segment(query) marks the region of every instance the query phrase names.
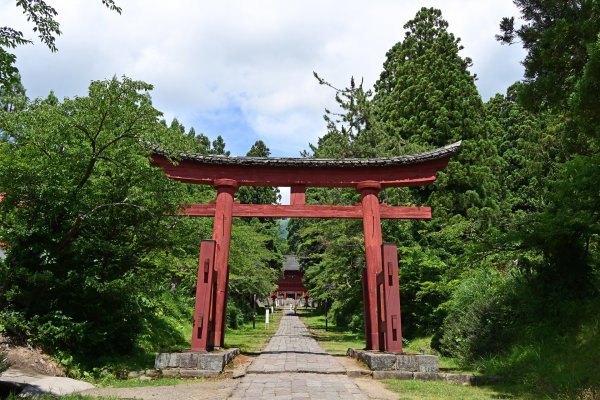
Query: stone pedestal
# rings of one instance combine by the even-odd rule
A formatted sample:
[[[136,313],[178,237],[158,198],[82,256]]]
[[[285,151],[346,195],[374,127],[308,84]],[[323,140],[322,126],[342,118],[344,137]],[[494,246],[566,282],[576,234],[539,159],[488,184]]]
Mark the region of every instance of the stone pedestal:
[[[178,377],[176,376],[189,377],[210,377],[219,375],[227,364],[235,358],[239,353],[238,347],[233,349],[221,350],[209,352],[191,352],[163,353],[157,353],[155,360],[155,369],[160,370],[163,376]]]
[[[362,350],[348,349],[347,355],[363,362],[373,371],[398,371],[407,372],[430,373],[437,373],[439,370],[438,357],[433,355],[410,354],[396,353],[388,353]]]

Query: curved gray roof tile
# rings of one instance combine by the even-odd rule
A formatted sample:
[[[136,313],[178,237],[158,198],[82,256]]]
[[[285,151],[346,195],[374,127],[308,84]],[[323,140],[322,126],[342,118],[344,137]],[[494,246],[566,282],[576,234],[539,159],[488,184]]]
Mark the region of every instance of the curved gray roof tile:
[[[291,166],[314,167],[351,167],[367,165],[378,166],[407,165],[440,159],[451,156],[457,153],[461,144],[461,140],[452,144],[423,153],[412,155],[377,158],[344,158],[340,159],[326,158],[290,158],[268,157],[230,157],[218,155],[209,155],[181,153],[177,156],[182,160],[188,160],[206,164],[229,165],[258,166],[268,166],[287,167]],[[157,149],[156,153],[160,155],[167,155]]]

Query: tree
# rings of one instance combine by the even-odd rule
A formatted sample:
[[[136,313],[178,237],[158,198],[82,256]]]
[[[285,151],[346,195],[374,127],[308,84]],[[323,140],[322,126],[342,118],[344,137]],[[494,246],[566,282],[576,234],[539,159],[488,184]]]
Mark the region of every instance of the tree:
[[[147,289],[155,284],[156,271],[165,268],[159,262],[158,253],[172,251],[184,241],[185,224],[174,223],[172,216],[187,196],[185,188],[166,178],[161,170],[149,164],[149,156],[155,144],[165,149],[180,148],[185,150],[187,141],[179,133],[159,123],[160,112],[153,108],[148,92],[152,86],[125,78],[114,79],[91,83],[88,96],[60,101],[53,96],[29,103],[25,110],[0,113],[0,128],[7,139],[0,143],[0,189],[5,195],[0,207],[0,238],[10,244],[6,258],[0,266],[0,306],[5,327],[13,334],[28,335],[33,341],[53,350],[67,350],[76,355],[130,351],[136,335],[141,330],[148,303],[143,301]]]
[[[580,0],[568,2],[557,0],[544,1],[524,0],[513,0],[520,10],[525,24],[516,28],[514,17],[504,17],[500,24],[501,34],[495,37],[504,44],[521,43],[528,53],[522,63],[525,67],[525,82],[521,91],[521,100],[527,108],[540,109],[564,105],[572,92],[580,73],[588,61],[587,46],[595,42],[600,31],[600,3],[596,0]]]
[[[422,8],[415,17],[403,26],[407,29],[404,40],[396,44],[388,51],[381,75],[375,86],[375,95],[373,100],[376,116],[385,132],[386,152],[393,154],[400,154],[403,143],[408,142],[416,144],[439,147],[458,140],[477,137],[480,112],[482,103],[474,83],[475,77],[467,70],[472,64],[471,59],[461,57],[458,52],[463,49],[458,38],[447,31],[448,24],[442,17],[440,10],[432,8]]]
[[[230,155],[230,151],[226,151],[225,149],[226,145],[222,137],[219,135],[212,143],[212,148],[210,151],[211,154],[228,156]]]
[[[381,195],[389,205],[427,205],[433,208],[433,221],[383,221],[384,240],[399,243],[400,273],[402,283],[404,330],[408,335],[434,333],[440,326],[445,315],[444,303],[449,299],[455,281],[465,269],[473,267],[470,250],[474,244],[485,240],[487,232],[499,219],[497,196],[498,186],[496,175],[500,167],[497,149],[483,126],[483,105],[475,85],[475,76],[469,72],[472,60],[461,57],[461,41],[448,31],[448,24],[443,18],[440,10],[432,8],[421,8],[413,19],[405,24],[405,37],[388,51],[381,75],[375,86],[373,101],[374,115],[382,132],[378,140],[384,144],[386,155],[413,153],[462,140],[461,150],[450,162],[445,170],[438,173],[438,180],[431,186],[413,189],[388,189]]]
[[[244,204],[276,204],[280,199],[279,189],[275,187],[247,187],[245,186],[240,188],[237,193],[237,197],[240,202]],[[271,154],[270,150],[262,140],[257,140],[246,154],[247,157],[267,157]]]
[[[423,8],[404,26],[407,30],[404,40],[394,45],[387,55],[383,70],[372,94],[352,79],[348,88],[338,89],[317,76],[319,83],[334,88],[341,113],[326,111],[327,133],[312,150],[315,157],[380,157],[414,153],[463,139],[463,147],[433,187],[415,189],[388,189],[381,193],[381,199],[391,205],[431,205],[434,210],[434,222],[383,221],[384,240],[400,243],[404,330],[409,336],[418,333],[430,333],[442,323],[444,313],[436,310],[449,298],[452,282],[465,266],[458,261],[465,254],[464,242],[472,240],[497,217],[490,194],[496,189],[494,176],[495,148],[482,134],[483,106],[474,84],[475,77],[468,72],[471,61],[460,56],[460,41],[447,31],[448,23],[443,19],[439,10]],[[292,241],[307,261],[307,280],[312,294],[328,295],[327,288],[337,296],[333,307],[345,321],[359,327],[358,316],[347,309],[360,305],[360,269],[364,267],[364,257],[349,250],[350,242],[362,253],[362,226],[354,221],[301,222],[291,223]],[[355,204],[361,197],[354,191],[312,189],[306,197],[312,202],[327,204]],[[324,282],[313,270],[332,270]],[[345,232],[345,240],[339,237],[339,232]],[[354,313],[361,314],[362,310],[354,308]]]
[[[0,193],[6,193],[0,207],[0,241],[9,243],[6,259],[0,261],[0,319],[7,332],[42,346],[55,354],[71,358],[87,367],[99,367],[99,355],[128,354],[145,342],[145,352],[184,345],[188,338],[183,338],[171,321],[191,319],[197,275],[199,239],[211,237],[212,220],[203,218],[188,218],[176,215],[181,203],[208,202],[216,196],[213,187],[188,185],[168,179],[160,168],[150,165],[150,155],[158,148],[176,162],[178,153],[204,152],[206,148],[192,130],[188,131],[177,120],[167,124],[152,104],[150,96],[151,85],[126,78],[92,82],[87,96],[59,100],[52,93],[45,99],[36,99],[13,111],[0,111]],[[278,257],[271,250],[275,234],[255,221],[234,227],[231,254],[231,294],[241,296],[252,294],[267,295],[272,289],[278,273],[268,262]]]
[[[591,282],[590,278],[599,263],[589,253],[598,248],[597,231],[598,204],[595,200],[598,196],[595,178],[599,174],[597,155],[600,144],[600,110],[597,100],[597,91],[600,86],[600,3],[596,0],[585,0],[572,2],[516,0],[515,4],[520,8],[525,24],[516,28],[514,18],[504,18],[500,25],[502,34],[496,37],[504,43],[513,43],[519,39],[527,51],[524,61],[526,79],[519,92],[519,102],[529,109],[551,115],[554,120],[548,131],[553,147],[557,149],[548,159],[552,164],[552,173],[547,181],[547,194],[544,208],[531,223],[521,231],[526,244],[543,251],[546,262],[539,270],[544,280],[556,290],[563,290],[567,293],[588,294]],[[565,275],[570,279],[555,279]]]

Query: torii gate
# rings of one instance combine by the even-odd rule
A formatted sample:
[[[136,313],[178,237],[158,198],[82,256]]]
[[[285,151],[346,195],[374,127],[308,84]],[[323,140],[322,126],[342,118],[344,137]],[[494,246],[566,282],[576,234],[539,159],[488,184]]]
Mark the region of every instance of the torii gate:
[[[354,218],[363,220],[366,262],[366,268],[363,272],[363,290],[366,344],[366,349],[393,352],[402,352],[397,250],[394,244],[382,244],[381,218],[396,219],[431,219],[430,207],[389,206],[379,203],[378,194],[382,188],[427,185],[435,181],[437,172],[445,168],[449,160],[459,149],[460,141],[435,150],[415,155],[367,159],[272,158],[252,157],[229,157],[194,154],[179,154],[180,162],[175,165],[162,153],[156,151],[152,156],[153,162],[162,168],[169,178],[187,183],[213,185],[217,191],[215,204],[187,204],[182,214],[192,216],[214,216],[213,241],[201,241],[192,344],[192,351],[203,351],[223,346],[224,338],[232,217],[311,218]],[[361,204],[353,206],[305,205],[305,191],[307,187],[354,187],[361,195]],[[241,204],[234,202],[234,194],[239,186],[274,186],[291,188],[290,205]]]

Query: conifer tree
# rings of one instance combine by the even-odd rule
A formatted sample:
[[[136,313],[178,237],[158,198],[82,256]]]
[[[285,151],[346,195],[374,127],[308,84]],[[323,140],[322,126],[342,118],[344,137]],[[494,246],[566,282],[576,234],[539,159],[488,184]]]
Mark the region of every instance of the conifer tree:
[[[432,8],[422,8],[413,19],[403,26],[407,30],[404,40],[396,44],[388,51],[381,75],[375,86],[375,95],[373,100],[376,117],[386,135],[383,139],[389,152],[397,154],[403,141],[433,147],[439,147],[458,140],[476,137],[478,133],[478,122],[482,104],[474,83],[475,77],[467,70],[472,64],[471,59],[460,57],[459,52],[462,48],[460,40],[447,30],[448,24],[442,17],[440,10]]]

